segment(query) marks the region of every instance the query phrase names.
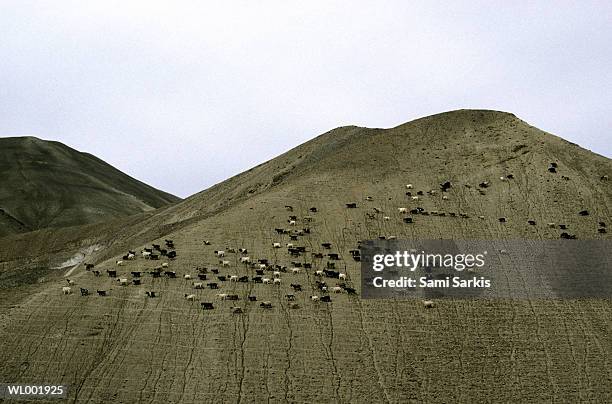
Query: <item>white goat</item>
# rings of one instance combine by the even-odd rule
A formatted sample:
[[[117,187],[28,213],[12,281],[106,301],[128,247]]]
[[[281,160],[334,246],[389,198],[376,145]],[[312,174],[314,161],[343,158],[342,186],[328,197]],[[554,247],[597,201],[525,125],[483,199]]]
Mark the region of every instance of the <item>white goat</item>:
[[[71,293],[71,288],[69,287],[62,287],[62,293],[66,295]]]
[[[185,294],[185,299],[189,301],[195,301],[196,297],[196,295],[194,294]]]

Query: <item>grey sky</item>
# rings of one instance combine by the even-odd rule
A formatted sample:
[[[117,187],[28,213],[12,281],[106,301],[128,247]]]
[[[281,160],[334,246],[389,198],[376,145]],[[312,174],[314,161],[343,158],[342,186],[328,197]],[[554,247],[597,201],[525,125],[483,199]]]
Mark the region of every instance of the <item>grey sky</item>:
[[[90,152],[129,174],[156,187],[184,197],[271,158],[331,128],[352,124],[371,127],[391,127],[419,117],[458,108],[483,108],[509,111],[532,124],[606,156],[612,156],[612,3],[580,1],[419,2],[407,1],[205,2],[103,1],[5,1],[0,1],[0,136],[32,135],[60,141],[80,150]]]

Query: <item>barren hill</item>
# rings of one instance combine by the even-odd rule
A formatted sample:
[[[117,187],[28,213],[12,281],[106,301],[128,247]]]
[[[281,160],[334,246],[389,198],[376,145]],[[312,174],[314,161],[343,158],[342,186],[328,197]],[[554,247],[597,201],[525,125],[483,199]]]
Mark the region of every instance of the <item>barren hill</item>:
[[[2,179],[0,189],[0,236],[49,227],[71,226],[97,222],[151,210],[180,200],[181,199],[153,188],[130,177],[90,154],[79,152],[58,142],[45,141],[34,137],[10,137],[0,139],[0,175]]]
[[[345,127],[332,130],[276,158],[167,208],[131,217],[128,227],[112,221],[100,226],[47,230],[1,239],[1,278],[16,284],[3,297],[13,305],[2,309],[0,379],[34,384],[43,380],[72,385],[70,396],[77,401],[104,402],[263,402],[352,402],[611,401],[612,305],[609,300],[439,300],[431,310],[414,300],[363,300],[347,293],[331,294],[331,303],[311,302],[310,295],[321,295],[314,271],[326,267],[329,258],[315,258],[317,252],[336,252],[341,259],[333,263],[347,275],[346,284],[360,291],[360,269],[349,253],[361,240],[387,236],[420,239],[558,239],[563,231],[582,239],[610,239],[600,223],[609,224],[612,210],[611,161],[533,127],[511,114],[494,111],[460,110],[419,119],[391,129]],[[314,266],[297,274],[281,273],[281,285],[219,281],[210,269],[219,268],[219,275],[254,276],[256,270],[240,262],[245,255],[228,251],[245,247],[251,260],[267,259],[271,265],[294,266],[293,260]],[[177,258],[154,261],[141,257],[115,265],[125,252],[164,243],[164,239],[173,239]],[[51,261],[66,259],[78,250],[102,273],[99,277],[78,264],[67,277],[75,282],[69,295],[62,294],[67,269],[49,270]],[[414,224],[403,223],[398,207],[418,208],[445,214],[415,215]],[[200,268],[209,268],[205,282],[218,282],[220,290],[193,289]],[[177,277],[152,277],[150,272],[163,261]],[[306,253],[294,258],[285,247],[289,242],[306,248]],[[293,240],[274,229],[308,230]],[[238,294],[238,301],[222,301],[216,293]],[[116,269],[118,277],[130,280],[126,287],[105,272]],[[226,250],[226,266],[222,266],[214,250]],[[434,192],[445,181],[453,183],[448,193]],[[133,271],[141,271],[141,285],[133,285]],[[213,303],[214,310],[202,310],[200,302]],[[260,308],[261,301],[271,301],[272,309]],[[92,295],[81,296],[78,288],[87,288]],[[296,226],[288,224],[290,215],[296,216]],[[242,314],[233,314],[231,307],[241,307]],[[303,291],[294,291],[291,284],[300,284]],[[185,299],[186,294],[195,294],[195,302]],[[356,209],[346,209],[346,203],[356,203]],[[98,296],[96,290],[105,290],[109,296]],[[24,290],[19,283],[32,283]],[[332,243],[328,251],[321,243]]]

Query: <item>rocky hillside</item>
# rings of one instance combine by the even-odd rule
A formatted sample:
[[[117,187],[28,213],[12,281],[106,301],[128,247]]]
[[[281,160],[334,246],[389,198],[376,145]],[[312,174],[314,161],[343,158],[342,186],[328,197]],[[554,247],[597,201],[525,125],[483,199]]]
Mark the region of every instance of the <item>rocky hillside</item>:
[[[345,127],[332,130],[276,158],[167,208],[131,217],[129,227],[108,221],[103,226],[42,231],[0,239],[6,250],[0,258],[1,279],[14,285],[4,290],[0,334],[6,348],[0,352],[0,379],[34,383],[44,379],[75,386],[69,395],[77,401],[100,402],[168,401],[173,402],[365,402],[611,401],[612,306],[609,300],[531,300],[439,299],[431,309],[416,300],[363,300],[349,293],[329,293],[331,303],[311,301],[310,295],[323,295],[314,272],[332,263],[346,275],[345,286],[360,291],[360,265],[350,254],[360,240],[394,236],[400,239],[559,239],[563,233],[582,239],[610,239],[606,227],[612,218],[612,161],[524,123],[514,115],[495,111],[461,110],[419,119],[391,129]],[[255,269],[240,262],[244,256],[291,268],[301,263],[300,273],[282,272],[280,286],[254,283]],[[154,261],[139,256],[116,266],[128,249],[151,248],[153,244],[177,253],[177,258]],[[430,214],[413,214],[414,223],[405,223],[399,207],[421,208]],[[218,284],[219,289],[194,289],[199,274]],[[286,243],[304,247],[307,252],[292,257]],[[150,273],[164,261],[169,265],[158,279]],[[245,283],[219,280],[218,276],[249,277]],[[238,301],[221,300],[218,293],[236,294]],[[68,279],[74,281],[70,295],[61,293]],[[214,250],[227,251],[222,266]],[[445,181],[452,183],[447,193],[438,192]],[[212,303],[213,309],[204,311],[200,303]],[[79,287],[89,289],[90,296],[81,296]],[[94,270],[85,270],[84,262],[96,264]],[[338,253],[340,260],[330,260],[329,253]],[[259,306],[264,300],[272,303],[269,309]],[[339,280],[323,278],[331,287]],[[165,239],[172,239],[174,248],[166,247]],[[263,274],[273,278],[270,267]]]

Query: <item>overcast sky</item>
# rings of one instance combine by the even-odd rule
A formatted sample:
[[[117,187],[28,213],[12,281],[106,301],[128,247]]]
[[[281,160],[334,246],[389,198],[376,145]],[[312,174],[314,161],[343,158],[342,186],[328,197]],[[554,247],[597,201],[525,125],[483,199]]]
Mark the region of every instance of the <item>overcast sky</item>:
[[[351,124],[372,127],[392,127],[419,117],[459,108],[480,108],[510,111],[531,124],[612,158],[612,3],[608,1],[545,2],[523,1],[444,2],[422,1],[299,1],[192,2],[116,1],[0,1],[0,136],[30,135],[60,141],[81,151],[91,152],[126,173],[183,198],[275,156],[334,127]]]

